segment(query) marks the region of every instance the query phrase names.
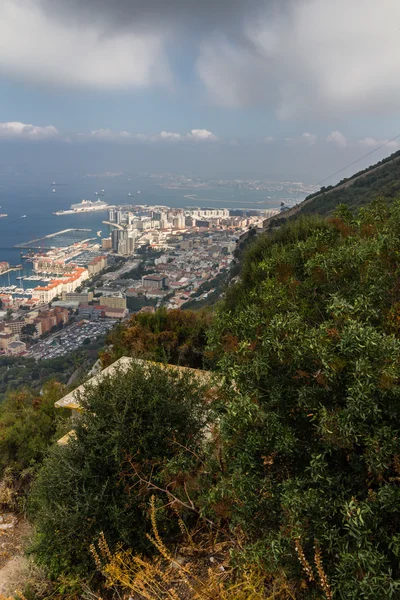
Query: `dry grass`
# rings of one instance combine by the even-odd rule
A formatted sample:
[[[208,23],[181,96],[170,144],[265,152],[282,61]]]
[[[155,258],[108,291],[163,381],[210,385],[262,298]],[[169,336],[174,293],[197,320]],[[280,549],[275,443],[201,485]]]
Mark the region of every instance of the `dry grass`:
[[[189,535],[184,524],[180,523],[182,532],[185,532],[186,541],[179,548],[179,555],[174,555],[164,544],[159,534],[157,524],[154,496],[151,501],[152,535],[148,537],[159,553],[153,560],[145,558],[120,548],[112,555],[103,534],[100,536],[97,546],[92,545],[91,550],[98,568],[106,578],[106,585],[110,588],[121,589],[135,600],[295,600],[294,589],[283,576],[272,580],[265,577],[257,567],[250,566],[239,574],[229,566],[229,551],[232,545],[228,541],[218,542],[214,539],[211,544],[209,536]]]

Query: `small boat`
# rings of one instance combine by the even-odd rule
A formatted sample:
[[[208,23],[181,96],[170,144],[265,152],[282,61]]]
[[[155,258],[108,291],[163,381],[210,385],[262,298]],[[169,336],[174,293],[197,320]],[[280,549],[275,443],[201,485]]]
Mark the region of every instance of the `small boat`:
[[[56,191],[55,187],[54,189],[53,187],[52,192],[55,193]]]
[[[21,218],[26,218],[26,215],[22,215]]]

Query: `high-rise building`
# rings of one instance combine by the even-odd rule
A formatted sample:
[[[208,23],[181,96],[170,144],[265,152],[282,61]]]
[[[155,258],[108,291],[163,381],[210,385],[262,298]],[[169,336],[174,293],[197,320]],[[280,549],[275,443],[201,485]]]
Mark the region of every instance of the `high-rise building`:
[[[132,253],[134,250],[134,242],[136,238],[134,237],[132,232],[131,232],[126,229],[117,229],[112,232],[112,248],[114,252],[118,254],[125,255]],[[132,235],[129,237],[130,232]]]

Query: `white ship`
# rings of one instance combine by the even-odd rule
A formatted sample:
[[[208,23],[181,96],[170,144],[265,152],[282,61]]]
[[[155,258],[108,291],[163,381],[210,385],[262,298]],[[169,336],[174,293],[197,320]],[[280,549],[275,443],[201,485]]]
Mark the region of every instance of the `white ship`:
[[[71,205],[70,210],[65,210],[58,211],[52,214],[59,215],[63,215],[68,214],[89,212],[96,211],[102,211],[106,210],[111,207],[105,202],[100,200],[92,201],[84,199],[80,203]]]

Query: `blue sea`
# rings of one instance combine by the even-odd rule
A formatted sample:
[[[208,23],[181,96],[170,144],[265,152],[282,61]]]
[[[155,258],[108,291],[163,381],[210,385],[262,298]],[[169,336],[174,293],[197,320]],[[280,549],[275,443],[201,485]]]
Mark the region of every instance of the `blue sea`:
[[[7,176],[0,179],[0,213],[7,213],[8,217],[0,219],[0,261],[6,261],[13,265],[21,264],[21,251],[14,246],[67,228],[89,229],[93,232],[86,237],[95,237],[97,231],[101,231],[103,236],[109,235],[109,228],[101,222],[107,219],[107,212],[97,212],[59,216],[53,215],[55,211],[69,209],[71,204],[79,202],[83,199],[96,200],[98,197],[110,204],[159,204],[177,208],[203,206],[236,209],[240,208],[257,209],[274,208],[278,206],[282,197],[288,197],[287,193],[245,190],[231,187],[170,189],[161,187],[158,181],[143,177],[80,177],[67,181],[57,181],[55,186],[51,181],[22,181],[14,176]],[[16,276],[22,273],[13,272],[0,278],[0,286],[16,283]],[[23,273],[28,274],[31,269],[31,263],[23,262]],[[103,189],[104,195],[96,196]]]

